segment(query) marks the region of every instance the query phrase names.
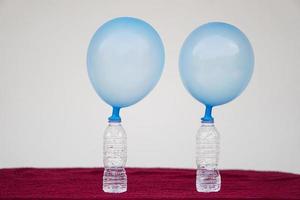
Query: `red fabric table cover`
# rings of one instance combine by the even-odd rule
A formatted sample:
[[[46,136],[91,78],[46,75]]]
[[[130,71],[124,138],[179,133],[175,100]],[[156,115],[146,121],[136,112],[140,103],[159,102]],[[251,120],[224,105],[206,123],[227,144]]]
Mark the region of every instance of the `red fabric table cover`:
[[[107,194],[102,191],[102,177],[103,169],[95,168],[83,168],[51,169],[22,168],[18,169],[0,169],[0,199],[39,199],[43,200],[54,199],[88,199],[92,200],[97,199],[300,199],[300,175],[294,174],[275,172],[246,171],[236,170],[225,170],[221,171],[222,181],[221,191],[217,193],[210,193],[206,194],[196,192],[195,187],[195,170],[185,169],[138,168],[127,168],[128,182],[128,192],[120,194]]]

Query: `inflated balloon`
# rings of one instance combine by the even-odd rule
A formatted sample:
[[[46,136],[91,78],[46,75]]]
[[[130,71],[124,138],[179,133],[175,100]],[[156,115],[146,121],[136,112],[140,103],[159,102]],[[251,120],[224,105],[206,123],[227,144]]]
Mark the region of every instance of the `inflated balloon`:
[[[88,50],[87,58],[88,74],[94,88],[100,97],[107,103],[113,107],[113,114],[109,119],[115,121],[120,121],[119,112],[120,108],[129,106],[136,103],[146,96],[154,87],[160,78],[163,69],[164,61],[164,49],[162,41],[158,34],[151,25],[139,19],[128,17],[120,17],[107,22],[98,29],[91,40]]]
[[[179,67],[181,78],[185,87],[194,98],[206,105],[206,112],[204,120],[213,120],[211,113],[212,106],[222,105],[232,100],[241,94],[248,84],[253,72],[254,60],[254,54],[250,43],[246,36],[239,29],[232,25],[225,23],[217,22],[213,22],[201,26],[196,29],[188,36],[183,45],[181,50],[179,62]]]

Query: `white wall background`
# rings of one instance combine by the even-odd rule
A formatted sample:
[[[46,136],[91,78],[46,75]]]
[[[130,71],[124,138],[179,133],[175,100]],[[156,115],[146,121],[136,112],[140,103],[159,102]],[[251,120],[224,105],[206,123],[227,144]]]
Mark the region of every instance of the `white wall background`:
[[[98,1],[1,1],[0,2],[0,167],[80,167],[102,166],[102,135],[111,110],[95,93],[88,79],[86,68],[86,53],[89,40],[97,28],[106,21],[119,16],[131,16],[140,18],[152,24],[160,34],[164,42],[166,51],[166,64],[161,80],[153,91],[144,100],[133,106],[122,111],[123,124],[128,134],[128,166],[149,167],[179,167],[190,168],[195,167],[194,150],[195,134],[200,124],[200,119],[204,108],[185,91],[178,74],[178,58],[179,50],[186,36],[199,25],[212,21],[222,21],[234,24],[246,33],[253,45],[255,52],[256,62],[254,74],[249,86],[239,98],[228,104],[214,109],[216,124],[221,134],[221,151],[220,168],[234,169],[279,170],[300,173],[300,56],[300,1],[267,1],[263,0],[241,1],[188,0],[120,1],[114,0]]]

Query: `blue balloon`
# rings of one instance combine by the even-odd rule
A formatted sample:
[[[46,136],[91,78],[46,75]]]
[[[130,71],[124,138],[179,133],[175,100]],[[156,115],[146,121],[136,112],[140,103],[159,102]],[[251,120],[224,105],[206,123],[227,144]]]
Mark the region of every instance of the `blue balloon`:
[[[251,45],[244,33],[234,26],[226,23],[217,22],[213,22],[201,26],[196,29],[188,36],[183,45],[180,54],[179,63],[179,67],[181,78],[185,87],[194,98],[206,105],[208,109],[207,112],[211,112],[211,107],[224,104],[234,99],[241,94],[246,87],[250,80],[253,72],[254,60],[254,53]]]
[[[120,108],[132,105],[144,98],[154,87],[157,83],[162,73],[164,64],[164,47],[161,38],[151,25],[139,19],[128,17],[120,17],[107,22],[98,29],[92,38],[89,45],[87,56],[87,64],[89,77],[96,92],[104,101],[113,107],[115,112],[112,117],[118,121],[118,113]]]

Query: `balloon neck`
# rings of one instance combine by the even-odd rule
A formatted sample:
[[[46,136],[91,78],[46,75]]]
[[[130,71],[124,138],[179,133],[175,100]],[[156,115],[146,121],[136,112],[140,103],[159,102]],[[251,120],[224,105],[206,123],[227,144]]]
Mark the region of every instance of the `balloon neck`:
[[[207,105],[206,106],[205,113],[204,117],[201,118],[202,122],[207,123],[212,123],[214,122],[214,118],[212,116],[212,110],[213,106]]]
[[[121,119],[119,114],[120,110],[120,108],[118,107],[113,107],[112,115],[108,118],[108,121],[111,122],[121,122]]]

